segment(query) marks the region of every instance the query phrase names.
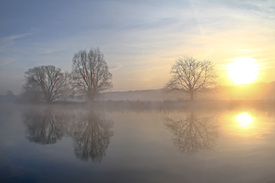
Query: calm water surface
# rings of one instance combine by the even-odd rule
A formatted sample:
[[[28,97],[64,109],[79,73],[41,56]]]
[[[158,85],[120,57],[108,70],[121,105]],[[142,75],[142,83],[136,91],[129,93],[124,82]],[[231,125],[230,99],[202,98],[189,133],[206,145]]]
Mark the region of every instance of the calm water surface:
[[[259,110],[243,109],[202,111],[204,110],[174,110],[166,111],[152,110],[134,111],[126,110],[122,111],[96,110],[73,107],[45,107],[5,106],[1,105],[0,132],[0,148],[1,152],[0,161],[0,182],[146,182],[227,182],[268,183],[275,182],[275,113],[271,110]]]

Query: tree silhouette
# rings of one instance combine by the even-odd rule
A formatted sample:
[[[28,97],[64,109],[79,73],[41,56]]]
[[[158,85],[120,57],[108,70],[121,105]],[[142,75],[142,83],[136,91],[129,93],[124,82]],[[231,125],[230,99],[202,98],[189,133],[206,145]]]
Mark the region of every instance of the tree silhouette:
[[[208,117],[209,118],[203,118],[199,119],[196,115],[194,111],[191,111],[187,116],[173,117],[165,117],[166,126],[172,131],[174,135],[174,139],[173,140],[176,145],[179,149],[179,151],[186,153],[194,153],[204,149],[210,149],[216,146],[216,140],[218,136],[217,130],[217,126],[214,122],[213,124],[212,118]]]
[[[71,132],[74,140],[75,148],[75,153],[77,157],[83,160],[87,160],[91,159],[94,162],[101,162],[102,158],[105,156],[105,152],[110,142],[110,137],[114,134],[110,130],[112,126],[111,122],[105,120],[99,116],[99,115],[92,111],[85,111],[83,115],[78,115],[79,118],[77,119],[76,123],[72,128],[72,132]]]
[[[99,93],[105,90],[111,89],[112,88],[112,84],[111,80],[113,75],[109,72],[107,63],[105,61],[104,56],[100,51],[98,48],[96,49],[91,49],[88,53],[85,51],[80,51],[74,55],[73,60],[72,73],[72,77],[74,88],[75,88],[81,93],[86,95],[90,101],[94,100],[95,96]]]
[[[26,83],[24,87],[25,88],[25,92],[32,94],[31,95],[35,94],[37,96],[42,95],[47,102],[51,102],[62,96],[63,96],[66,91],[66,83],[68,76],[68,74],[61,71],[61,69],[54,67],[56,66],[49,65],[47,66],[40,66],[29,69],[25,74],[26,74]]]
[[[182,59],[177,60],[175,64],[173,65],[171,69],[171,73],[173,74],[172,79],[168,82],[164,88],[166,91],[171,92],[178,91],[187,93],[190,95],[190,99],[193,100],[196,93],[204,88],[207,88],[211,86],[215,83],[214,81],[216,77],[214,66],[210,61],[199,61],[192,57],[191,57],[186,56]]]
[[[27,128],[28,133],[27,137],[30,141],[41,144],[54,144],[64,136],[66,135],[72,137],[74,142],[75,153],[76,157],[82,160],[88,160],[90,159],[94,162],[101,162],[101,161],[105,155],[105,152],[110,142],[110,137],[114,134],[111,130],[112,124],[110,121],[105,120],[101,115],[97,114],[93,111],[83,109],[79,110],[73,109],[63,110],[51,108],[41,109],[33,109],[23,114],[23,121]]]
[[[31,141],[42,144],[52,144],[57,142],[57,140],[60,140],[65,133],[65,129],[63,121],[64,121],[64,116],[59,113],[57,113],[49,108],[46,109],[42,111],[38,111],[32,110],[23,115],[23,120],[27,127],[28,131],[28,139]]]

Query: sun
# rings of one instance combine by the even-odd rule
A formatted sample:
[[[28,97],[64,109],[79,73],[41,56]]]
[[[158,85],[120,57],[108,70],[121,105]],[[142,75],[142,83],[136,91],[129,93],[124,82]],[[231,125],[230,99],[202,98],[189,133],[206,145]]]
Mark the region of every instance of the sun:
[[[236,117],[236,119],[239,123],[241,127],[247,127],[251,125],[253,119],[251,115],[245,112],[244,112],[240,114]]]
[[[249,57],[240,57],[238,58],[233,59],[230,61],[234,61],[232,63],[228,64],[228,75],[234,84],[238,85],[245,84],[249,84],[253,82],[257,79],[259,72],[258,74],[259,67],[255,59],[253,59]]]

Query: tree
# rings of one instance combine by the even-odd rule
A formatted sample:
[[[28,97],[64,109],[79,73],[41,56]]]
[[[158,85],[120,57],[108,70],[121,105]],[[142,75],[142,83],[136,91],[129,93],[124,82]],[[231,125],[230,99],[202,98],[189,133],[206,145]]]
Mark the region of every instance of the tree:
[[[56,66],[49,65],[47,66],[40,66],[29,69],[25,74],[26,74],[26,81],[25,88],[26,92],[29,92],[34,93],[38,96],[42,95],[47,102],[51,102],[62,96],[65,93],[66,89],[66,83],[68,76],[68,74],[61,71],[61,69],[54,67]]]
[[[44,110],[32,109],[23,115],[23,120],[27,127],[28,131],[28,139],[33,142],[41,144],[53,144],[57,142],[57,140],[61,140],[65,133],[65,122],[67,121],[65,115],[64,115],[58,111],[52,110],[52,108],[48,108]]]
[[[88,97],[89,101],[93,101],[96,95],[101,92],[105,90],[110,89],[112,88],[112,84],[111,80],[113,75],[109,72],[107,63],[105,61],[104,56],[100,51],[98,48],[96,49],[91,49],[87,54],[87,51],[80,51],[74,55],[73,59],[72,74],[72,80],[74,81],[74,85],[77,90],[81,93],[86,95]]]
[[[94,162],[99,162],[102,160],[109,145],[111,136],[113,136],[113,132],[111,131],[112,125],[111,121],[106,120],[98,114],[93,111],[86,111],[78,113],[78,118],[74,119],[76,124],[72,128],[71,133],[74,140],[75,148],[75,155],[79,158],[83,160],[88,160],[90,159]]]
[[[200,151],[198,150],[210,149],[214,148],[216,144],[216,139],[218,138],[218,134],[217,130],[218,126],[215,120],[211,116],[207,116],[203,118],[199,118],[194,111],[190,111],[190,113],[174,115],[169,116],[165,117],[166,125],[173,133],[174,135],[173,141],[180,151],[186,153],[194,153]]]
[[[193,100],[195,94],[203,89],[213,86],[215,83],[214,81],[216,77],[214,66],[211,61],[205,60],[207,61],[199,61],[196,59],[192,57],[185,56],[183,59],[178,59],[171,69],[171,73],[173,74],[172,78],[166,85],[164,89],[167,91],[179,91],[187,93],[190,95],[190,99]]]

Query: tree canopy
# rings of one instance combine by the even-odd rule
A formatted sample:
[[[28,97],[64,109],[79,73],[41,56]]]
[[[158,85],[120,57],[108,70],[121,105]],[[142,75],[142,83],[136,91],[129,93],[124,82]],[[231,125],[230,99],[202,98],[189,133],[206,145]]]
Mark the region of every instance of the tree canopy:
[[[190,95],[190,99],[193,100],[196,93],[201,90],[201,89],[210,87],[214,85],[216,76],[214,66],[211,61],[206,60],[204,61],[200,61],[192,57],[185,56],[184,58],[176,60],[175,64],[173,65],[171,69],[172,79],[166,84],[165,89],[165,90],[170,91],[179,91],[187,93]]]
[[[112,75],[109,71],[108,66],[104,58],[104,55],[100,52],[99,48],[95,49],[91,49],[88,53],[86,50],[80,51],[74,55],[73,59],[72,72],[72,78],[74,87],[81,93],[86,95],[90,101],[94,100],[95,96],[99,93],[105,90],[111,89],[112,87]]]
[[[54,67],[56,66],[49,65],[47,66],[40,66],[29,69],[25,74],[26,74],[26,81],[25,88],[26,92],[37,93],[42,95],[47,102],[51,102],[62,96],[66,90],[65,87],[68,76],[68,74],[62,72],[61,69]]]

